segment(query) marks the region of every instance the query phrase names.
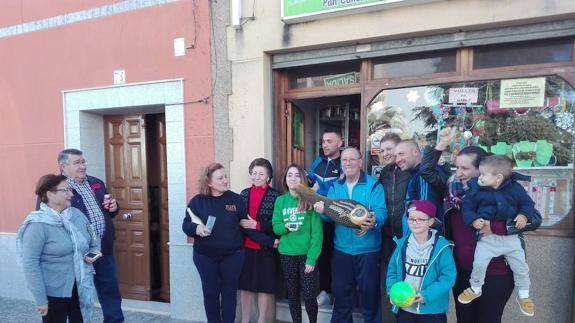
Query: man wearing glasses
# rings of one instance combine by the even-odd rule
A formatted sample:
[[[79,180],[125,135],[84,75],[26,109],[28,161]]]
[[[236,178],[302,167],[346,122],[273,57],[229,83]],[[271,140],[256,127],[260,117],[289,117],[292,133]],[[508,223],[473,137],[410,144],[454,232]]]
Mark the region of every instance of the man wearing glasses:
[[[101,240],[101,251],[104,256],[93,263],[95,271],[94,281],[99,301],[101,305],[105,323],[124,321],[121,305],[121,298],[118,286],[115,261],[113,253],[113,244],[115,235],[112,218],[117,215],[119,208],[116,200],[107,193],[104,182],[97,178],[87,175],[87,163],[81,151],[76,149],[67,149],[60,152],[58,156],[58,162],[62,175],[66,176],[69,184],[73,191],[71,206],[77,208],[83,212],[89,220],[97,237]]]
[[[332,259],[332,288],[335,301],[331,322],[343,323],[352,322],[352,314],[355,301],[356,286],[359,286],[360,300],[364,323],[381,322],[380,281],[380,271],[379,267],[381,252],[381,238],[380,229],[387,217],[387,213],[383,188],[381,184],[373,177],[366,174],[362,169],[362,159],[360,151],[355,147],[345,148],[341,155],[341,159],[344,177],[336,181],[328,191],[328,197],[339,199],[352,199],[362,204],[370,210],[374,216],[361,226],[366,232],[363,236],[358,236],[355,229],[335,223],[334,248]],[[313,206],[317,212],[322,213],[324,208],[323,202],[318,202]],[[331,221],[327,218],[322,216],[327,221]]]

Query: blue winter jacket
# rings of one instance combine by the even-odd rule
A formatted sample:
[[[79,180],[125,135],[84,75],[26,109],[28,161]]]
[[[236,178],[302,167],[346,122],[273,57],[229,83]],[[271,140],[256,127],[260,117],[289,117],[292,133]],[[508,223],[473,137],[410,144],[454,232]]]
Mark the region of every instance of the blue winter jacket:
[[[371,211],[375,213],[376,222],[376,226],[367,231],[368,232],[359,238],[356,234],[356,229],[335,223],[334,244],[335,249],[347,254],[355,255],[381,251],[381,236],[380,229],[387,219],[387,212],[383,187],[375,178],[366,174],[362,171],[358,181],[354,187],[352,192],[352,196],[349,196],[345,178],[336,181],[329,190],[327,196],[331,198],[342,199],[351,199],[364,205]],[[327,221],[333,221],[329,218],[323,215],[322,218]]]
[[[489,187],[479,186],[477,177],[469,180],[468,185],[469,189],[464,199],[462,208],[463,220],[467,225],[471,225],[475,219],[481,218],[492,221],[505,221],[509,219],[513,219],[519,214],[525,215],[530,223],[535,210],[534,202],[527,193],[523,186],[516,181],[530,181],[531,177],[514,172],[510,178],[506,180],[496,189]]]
[[[442,236],[435,234],[436,238],[426,272],[423,277],[421,285],[420,293],[425,303],[419,303],[416,310],[421,314],[434,314],[447,313],[449,306],[449,293],[455,283],[456,277],[456,269],[452,251],[453,244]],[[404,270],[405,266],[404,262],[409,235],[397,240],[396,238],[397,246],[389,262],[386,283],[388,296],[394,283],[404,281],[405,277]],[[397,306],[392,306],[392,312],[397,313],[399,309]]]

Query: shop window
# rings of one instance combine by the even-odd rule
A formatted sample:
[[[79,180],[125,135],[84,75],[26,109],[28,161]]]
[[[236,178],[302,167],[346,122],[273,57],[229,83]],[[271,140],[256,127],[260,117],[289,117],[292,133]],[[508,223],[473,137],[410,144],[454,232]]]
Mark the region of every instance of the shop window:
[[[561,78],[554,76],[545,77],[469,82],[384,90],[379,93],[368,106],[367,115],[368,136],[366,154],[370,156],[367,160],[367,169],[376,177],[383,164],[383,160],[379,155],[380,138],[387,132],[397,133],[404,139],[414,139],[422,147],[435,144],[438,130],[447,126],[459,128],[457,137],[443,157],[444,162],[451,162],[460,149],[470,145],[480,146],[493,154],[505,154],[514,161],[517,171],[532,176],[532,182],[521,182],[535,202],[544,219],[542,227],[574,229],[571,211],[573,191],[573,167],[575,122],[575,89]]]
[[[401,77],[450,72],[456,72],[456,50],[448,50],[405,55],[401,55],[374,60],[373,71],[373,79]]]
[[[359,85],[360,81],[360,69],[359,62],[355,61],[356,62],[348,62],[310,66],[308,66],[301,68],[292,69],[288,71],[288,81],[290,89],[298,89],[322,87],[329,87],[347,85]]]
[[[473,69],[479,69],[532,64],[554,63],[571,61],[573,57],[573,39],[555,39],[536,41],[511,43],[485,46],[475,47],[473,50]]]

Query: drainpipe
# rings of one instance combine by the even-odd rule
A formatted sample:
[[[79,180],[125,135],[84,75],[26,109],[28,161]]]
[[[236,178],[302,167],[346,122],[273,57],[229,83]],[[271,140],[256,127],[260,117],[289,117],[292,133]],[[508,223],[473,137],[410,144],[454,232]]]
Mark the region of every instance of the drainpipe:
[[[573,302],[571,308],[571,322],[574,323],[575,323],[575,270],[573,270],[573,289],[572,287],[573,295]]]

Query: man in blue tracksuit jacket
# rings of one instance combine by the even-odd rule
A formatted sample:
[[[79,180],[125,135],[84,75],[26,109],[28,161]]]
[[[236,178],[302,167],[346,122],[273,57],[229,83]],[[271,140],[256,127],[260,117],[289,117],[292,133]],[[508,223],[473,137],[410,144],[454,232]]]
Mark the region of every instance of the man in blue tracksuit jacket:
[[[368,232],[361,236],[356,235],[356,229],[348,227],[335,223],[334,251],[332,257],[332,288],[334,299],[334,304],[331,322],[336,323],[343,323],[352,322],[352,315],[355,298],[356,285],[359,286],[360,300],[364,322],[381,322],[380,283],[380,272],[381,238],[380,229],[387,217],[384,192],[381,184],[373,177],[368,175],[361,170],[362,161],[361,154],[356,148],[347,148],[341,153],[342,168],[345,176],[333,184],[328,193],[327,197],[339,199],[352,199],[366,206],[375,216],[361,227]],[[317,212],[323,213],[323,202],[318,202],[314,206]],[[324,216],[324,220],[330,221],[332,220]]]
[[[317,188],[317,193],[321,195],[326,196],[330,188],[335,181],[339,179],[342,174],[340,155],[340,148],[343,144],[341,134],[335,130],[327,129],[322,135],[322,145],[323,155],[318,156],[314,161],[309,172],[308,177],[314,187]]]

